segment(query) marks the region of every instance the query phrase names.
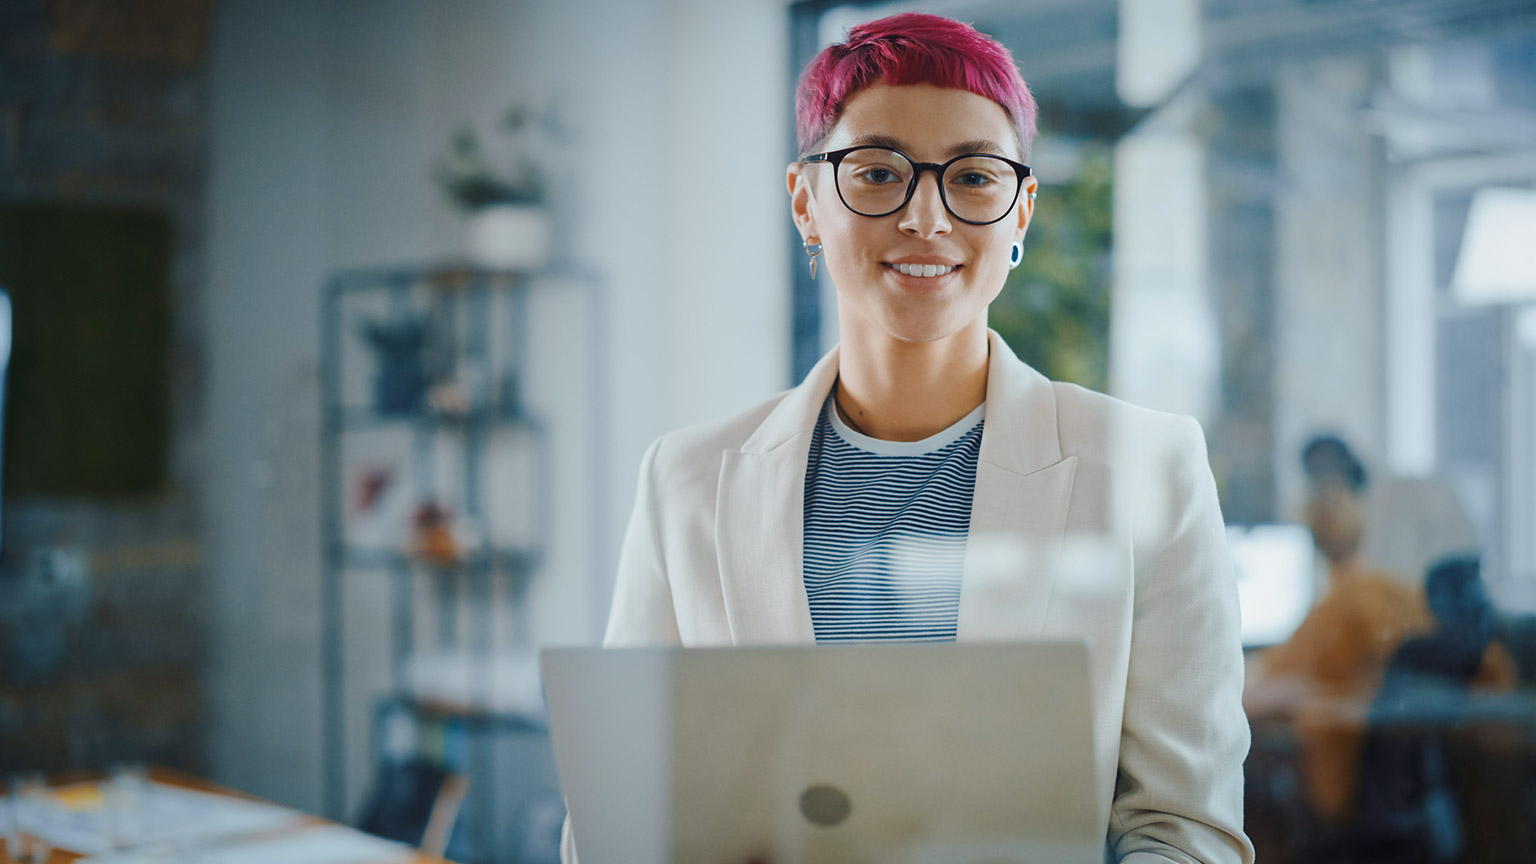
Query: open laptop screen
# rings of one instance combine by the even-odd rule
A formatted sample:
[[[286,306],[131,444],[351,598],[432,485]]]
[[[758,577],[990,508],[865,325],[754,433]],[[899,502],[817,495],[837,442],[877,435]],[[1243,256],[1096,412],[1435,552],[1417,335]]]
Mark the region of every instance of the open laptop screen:
[[[1228,545],[1236,576],[1242,621],[1241,636],[1244,647],[1259,647],[1283,643],[1290,637],[1312,607],[1316,590],[1316,557],[1310,532],[1305,526],[1297,524],[1259,524],[1246,526],[1232,525],[1227,526]]]

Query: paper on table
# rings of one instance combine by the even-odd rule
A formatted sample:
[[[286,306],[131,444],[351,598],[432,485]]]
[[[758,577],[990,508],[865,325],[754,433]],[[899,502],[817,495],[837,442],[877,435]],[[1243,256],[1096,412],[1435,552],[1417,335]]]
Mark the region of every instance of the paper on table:
[[[307,817],[298,811],[231,796],[207,793],[150,782],[144,786],[133,817],[132,845],[178,840],[206,840],[263,832],[296,824]],[[82,854],[95,854],[110,851],[123,829],[125,815],[110,806],[110,796],[92,794],[89,788],[97,783],[54,789],[54,806],[29,806],[26,815],[35,830],[58,848]]]
[[[380,839],[340,825],[314,825],[256,840],[213,848],[199,848],[195,856],[199,864],[271,864],[276,861],[285,864],[390,864],[410,861],[415,853],[407,846]],[[128,856],[112,856],[84,859],[79,864],[177,864],[181,859],[174,854],[136,853]]]

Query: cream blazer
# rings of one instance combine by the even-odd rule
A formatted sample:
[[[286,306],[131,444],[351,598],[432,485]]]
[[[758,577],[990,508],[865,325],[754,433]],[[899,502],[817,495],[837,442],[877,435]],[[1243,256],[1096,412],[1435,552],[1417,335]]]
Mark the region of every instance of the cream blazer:
[[[1142,409],[1075,386],[1051,382],[1015,356],[991,330],[985,417],[959,603],[958,642],[1081,638],[1089,642],[1100,812],[1115,857],[1131,864],[1252,862],[1253,850],[1243,831],[1243,767],[1250,731],[1240,703],[1243,675],[1236,594],[1221,514],[1200,428],[1192,419]],[[606,646],[813,644],[815,640],[802,573],[803,491],[812,432],[838,371],[838,351],[833,348],[799,386],[732,418],[668,433],[652,444],[642,460],[635,507],[623,542]],[[566,861],[575,860],[567,832]]]

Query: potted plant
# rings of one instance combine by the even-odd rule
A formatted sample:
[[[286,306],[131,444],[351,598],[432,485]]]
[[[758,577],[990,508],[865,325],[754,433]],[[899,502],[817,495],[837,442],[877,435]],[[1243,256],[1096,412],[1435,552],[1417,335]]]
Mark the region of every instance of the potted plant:
[[[484,266],[513,269],[533,269],[548,259],[550,243],[550,220],[542,172],[533,152],[536,135],[554,135],[556,124],[549,112],[538,112],[516,103],[499,118],[502,135],[485,146],[473,125],[463,127],[452,136],[449,155],[437,164],[434,177],[450,203],[466,217],[468,254],[473,262]]]

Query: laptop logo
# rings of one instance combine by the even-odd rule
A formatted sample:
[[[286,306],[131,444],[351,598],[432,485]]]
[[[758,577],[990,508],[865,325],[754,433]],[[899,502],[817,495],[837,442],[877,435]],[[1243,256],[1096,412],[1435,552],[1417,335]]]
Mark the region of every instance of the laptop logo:
[[[846,793],[831,785],[820,784],[808,787],[802,792],[799,802],[801,812],[808,821],[821,827],[833,827],[845,821],[851,812],[851,801]]]

